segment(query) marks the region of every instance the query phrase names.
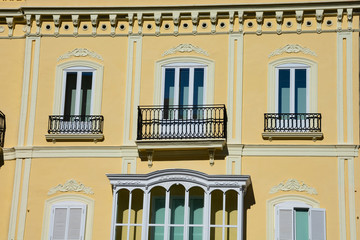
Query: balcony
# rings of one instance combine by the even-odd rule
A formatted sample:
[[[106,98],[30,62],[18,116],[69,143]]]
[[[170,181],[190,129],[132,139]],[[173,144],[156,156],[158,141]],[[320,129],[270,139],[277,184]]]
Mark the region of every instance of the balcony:
[[[208,151],[211,160],[213,161],[214,157],[214,153],[217,148],[222,150],[225,145],[227,134],[227,118],[225,105],[198,105],[194,106],[139,106],[138,109],[137,143],[139,151],[149,153],[148,158],[152,156],[153,151],[179,150],[204,149]]]
[[[94,140],[95,142],[103,139],[103,125],[104,117],[101,115],[70,115],[66,116],[62,115],[50,115],[48,123],[48,133],[45,138],[54,142],[57,140]]]
[[[264,113],[264,132],[262,135],[264,139],[269,139],[270,141],[274,139],[311,139],[315,141],[323,138],[323,134],[321,132],[321,118],[322,118],[320,113]]]

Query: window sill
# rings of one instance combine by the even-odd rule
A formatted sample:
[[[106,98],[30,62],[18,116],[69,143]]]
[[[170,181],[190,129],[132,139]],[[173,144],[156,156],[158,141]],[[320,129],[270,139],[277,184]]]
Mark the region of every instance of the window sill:
[[[55,143],[57,141],[73,141],[71,140],[78,141],[92,141],[96,142],[101,141],[104,139],[104,134],[46,134],[45,137],[47,141],[51,141]]]
[[[263,132],[262,135],[263,139],[271,141],[274,140],[312,140],[314,141],[323,139],[323,133],[319,132]]]

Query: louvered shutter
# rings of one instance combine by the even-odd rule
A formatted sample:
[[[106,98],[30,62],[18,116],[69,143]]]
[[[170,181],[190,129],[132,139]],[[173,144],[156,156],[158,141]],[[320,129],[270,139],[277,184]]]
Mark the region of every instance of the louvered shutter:
[[[309,210],[309,225],[310,235],[309,239],[312,240],[326,240],[326,220],[325,209],[320,209],[314,208]]]
[[[84,239],[84,228],[85,216],[86,210],[85,212],[85,207],[81,206],[70,206],[69,211],[69,216],[67,238],[69,240],[80,240]]]
[[[291,208],[278,208],[277,211],[278,218],[277,225],[277,240],[293,240],[293,209]]]
[[[67,212],[67,208],[65,207],[55,207],[52,209],[53,213],[53,226],[51,235],[50,239],[55,240],[61,240],[65,239],[66,227]]]

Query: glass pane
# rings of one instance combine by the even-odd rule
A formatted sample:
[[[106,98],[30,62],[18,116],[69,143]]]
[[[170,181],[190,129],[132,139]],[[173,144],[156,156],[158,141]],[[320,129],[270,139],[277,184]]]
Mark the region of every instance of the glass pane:
[[[184,197],[177,197],[172,199],[170,208],[171,210],[171,224],[183,224],[184,222]]]
[[[181,68],[180,71],[180,79],[179,86],[180,84],[179,95],[179,105],[189,105],[189,69],[187,68]]]
[[[222,228],[220,227],[211,227],[210,230],[210,240],[219,240],[223,239],[222,236]]]
[[[164,227],[160,226],[162,227],[157,226],[155,227],[149,227],[149,235],[151,240],[164,240]]]
[[[237,225],[237,200],[238,202],[237,196],[238,198],[238,193],[234,191],[227,191],[226,194],[226,205],[225,220],[225,224],[228,225]]]
[[[290,113],[290,69],[280,69],[279,72],[279,82],[278,109],[279,113]]]
[[[54,218],[53,237],[54,240],[60,240],[65,239],[66,220],[67,214],[67,208],[57,208],[55,209]]]
[[[115,240],[123,240],[127,239],[127,226],[116,226],[115,233]]]
[[[190,227],[189,230],[189,240],[202,240],[202,238],[203,228],[201,227]]]
[[[170,112],[166,111],[166,107],[174,105],[175,84],[175,69],[173,68],[169,68],[165,69],[165,80],[164,99],[164,109],[165,107],[164,114],[164,119],[173,118],[173,116],[170,116]]]
[[[164,189],[160,187],[157,187],[151,190],[151,199],[150,218],[150,223],[155,224],[164,224],[165,220],[165,189]]]
[[[76,98],[76,89],[77,77],[77,73],[75,72],[68,72],[66,75],[65,97],[64,110],[64,115],[73,115],[77,114],[75,113],[76,109],[75,110]]]
[[[296,240],[307,240],[309,239],[308,224],[308,209],[295,209],[295,226],[296,236]]]
[[[216,190],[211,193],[211,221],[210,221],[212,225],[222,225],[223,223],[223,216],[222,218],[223,210],[223,192],[218,190]]]
[[[180,239],[182,240],[183,238],[184,227],[170,227],[170,240],[176,240]]]
[[[130,223],[142,224],[143,206],[143,193],[141,190],[137,189],[132,192],[132,197],[131,214]]]
[[[204,90],[204,69],[202,68],[195,68],[194,71],[194,90],[193,105],[201,105],[205,102],[203,102]]]
[[[231,228],[225,228],[225,239],[228,240],[237,240],[237,228],[235,227]]]
[[[204,203],[203,198],[190,198],[189,205],[190,203],[190,219],[189,223],[192,224],[202,224],[203,222],[203,209]]]
[[[128,216],[129,210],[128,212],[129,205],[128,207],[129,201],[129,191],[124,189],[118,191],[117,208],[117,214],[116,223],[128,223]]]
[[[131,226],[130,229],[129,235],[129,239],[134,240],[141,240],[142,228],[142,226]]]
[[[295,72],[295,113],[306,113],[307,98],[306,97],[306,83],[307,85],[306,76],[306,69],[296,69]]]
[[[91,72],[82,72],[82,78],[80,96],[80,115],[90,115],[91,111],[91,107],[92,89],[92,77],[93,73]]]

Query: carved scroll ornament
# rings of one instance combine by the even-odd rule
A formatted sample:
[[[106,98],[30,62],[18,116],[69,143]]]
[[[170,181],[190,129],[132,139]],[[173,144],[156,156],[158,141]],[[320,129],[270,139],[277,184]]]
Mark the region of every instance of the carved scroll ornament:
[[[316,53],[309,49],[310,48],[303,47],[297,44],[287,44],[287,45],[281,48],[277,49],[270,54],[269,57],[270,58],[274,56],[283,54],[284,53],[299,53],[301,52],[308,55],[317,56]]]
[[[57,192],[82,192],[86,194],[94,194],[91,187],[87,187],[81,183],[76,181],[76,180],[71,179],[67,181],[66,181],[64,185],[60,184],[54,187],[49,190],[48,195],[51,195],[56,193]]]
[[[292,191],[305,192],[314,195],[318,194],[317,193],[316,189],[311,187],[307,185],[303,182],[299,182],[298,180],[294,179],[289,179],[285,182],[283,182],[271,188],[270,193],[271,194],[281,191]]]
[[[209,56],[208,52],[198,47],[191,44],[181,44],[176,47],[170,49],[166,51],[162,54],[162,56],[166,56],[169,55],[177,53],[175,52],[186,53],[190,52],[194,51],[194,52],[208,56]]]
[[[61,55],[58,59],[58,61],[65,59],[67,59],[71,57],[85,57],[87,56],[98,59],[102,61],[103,61],[103,57],[98,54],[85,48],[77,48],[73,50],[68,52],[65,54]]]

